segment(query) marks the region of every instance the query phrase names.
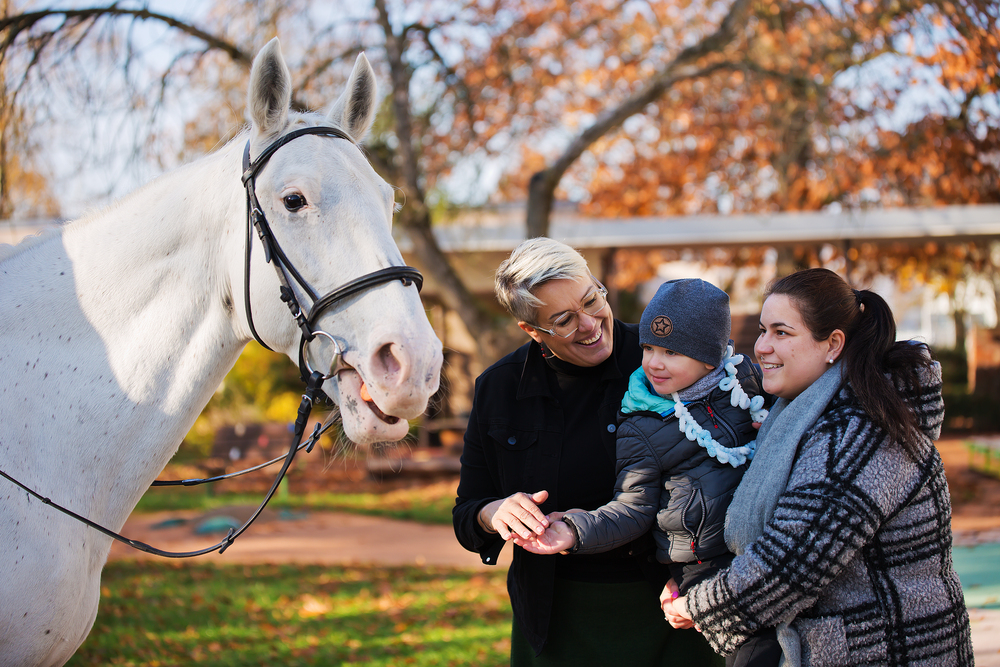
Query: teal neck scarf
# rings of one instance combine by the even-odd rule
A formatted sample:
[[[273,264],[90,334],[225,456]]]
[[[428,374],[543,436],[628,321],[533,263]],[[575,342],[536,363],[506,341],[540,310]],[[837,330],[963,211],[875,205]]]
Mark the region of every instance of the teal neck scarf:
[[[628,389],[622,400],[621,410],[625,415],[637,412],[655,412],[664,418],[674,412],[675,402],[668,398],[664,398],[655,393],[650,386],[641,366],[630,375]]]

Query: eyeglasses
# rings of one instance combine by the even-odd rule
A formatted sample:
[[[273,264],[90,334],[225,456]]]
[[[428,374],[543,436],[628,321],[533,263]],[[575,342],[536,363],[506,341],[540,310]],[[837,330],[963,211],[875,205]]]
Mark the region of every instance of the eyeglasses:
[[[582,312],[592,317],[598,316],[607,305],[607,289],[598,283],[597,289],[589,294],[583,299],[581,308],[574,311],[563,312],[553,324],[550,330],[537,325],[531,325],[536,329],[552,336],[567,338],[574,334],[579,328],[579,318],[578,313]]]

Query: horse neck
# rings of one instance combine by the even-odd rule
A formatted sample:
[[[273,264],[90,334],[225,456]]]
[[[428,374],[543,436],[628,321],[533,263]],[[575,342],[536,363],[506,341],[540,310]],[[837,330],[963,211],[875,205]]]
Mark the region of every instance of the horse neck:
[[[110,482],[125,492],[115,494],[114,507],[100,507],[101,500],[94,498],[96,514],[114,525],[125,518],[146,486],[163,468],[246,344],[234,330],[229,268],[243,251],[241,220],[245,220],[238,147],[230,147],[159,178],[106,209],[66,226],[62,233],[8,261],[18,263],[25,287],[22,298],[43,305],[31,308],[22,325],[38,349],[25,353],[39,358],[36,376],[72,378],[67,423],[40,426],[52,442],[65,441],[66,429],[80,441],[69,448],[51,445],[66,466],[77,462],[95,476],[92,488],[100,488],[102,470],[110,470],[118,477]],[[46,452],[44,443],[35,455],[39,476],[44,478]],[[55,330],[58,334],[42,342],[42,333]]]
[[[231,323],[231,290],[229,271],[231,258],[242,252],[242,238],[238,233],[245,208],[239,181],[239,153],[233,145],[160,177],[100,213],[67,226],[62,239],[72,265],[80,305],[107,346],[130,361],[130,368],[144,367],[168,379],[162,371],[170,367],[174,374],[188,375],[193,366],[179,361],[193,356],[208,366],[223,366],[210,360],[234,361],[239,352]],[[231,353],[219,355],[221,343],[231,347]],[[185,382],[196,378],[176,377]]]

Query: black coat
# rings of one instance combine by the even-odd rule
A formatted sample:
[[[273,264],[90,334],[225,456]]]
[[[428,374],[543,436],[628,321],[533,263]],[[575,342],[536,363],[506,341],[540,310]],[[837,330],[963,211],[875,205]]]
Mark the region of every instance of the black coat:
[[[466,549],[479,553],[485,564],[494,565],[505,543],[497,534],[484,532],[476,518],[483,505],[518,492],[549,491],[549,499],[540,506],[545,513],[573,509],[560,501],[572,492],[572,486],[593,489],[600,500],[590,510],[610,500],[613,492],[617,415],[631,372],[640,365],[642,356],[636,326],[615,321],[613,354],[605,364],[597,382],[601,398],[599,407],[585,430],[599,440],[607,455],[587,469],[587,474],[560,479],[560,457],[572,453],[579,443],[564,443],[566,428],[562,407],[553,395],[549,382],[547,365],[536,342],[530,342],[497,362],[476,380],[474,401],[465,437],[460,482],[452,520],[458,540]],[[539,556],[515,547],[507,585],[515,618],[535,652],[540,651],[547,638],[557,560],[561,558],[587,559],[594,556]],[[651,536],[647,536],[602,557],[603,561],[616,559],[623,569],[641,567],[653,586],[662,586],[669,573],[654,561]]]

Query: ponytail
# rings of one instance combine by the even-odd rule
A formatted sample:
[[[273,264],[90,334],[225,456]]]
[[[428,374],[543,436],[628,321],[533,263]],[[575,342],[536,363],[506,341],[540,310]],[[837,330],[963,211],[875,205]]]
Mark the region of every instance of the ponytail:
[[[928,368],[932,362],[927,346],[906,341],[896,341],[896,325],[891,309],[881,296],[868,290],[855,290],[858,295],[859,310],[853,330],[847,338],[843,355],[844,377],[851,385],[863,408],[892,438],[915,454],[915,440],[920,434],[920,424],[917,416],[900,395],[901,389],[909,393],[918,392],[920,385],[919,369]]]

